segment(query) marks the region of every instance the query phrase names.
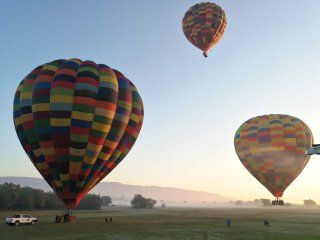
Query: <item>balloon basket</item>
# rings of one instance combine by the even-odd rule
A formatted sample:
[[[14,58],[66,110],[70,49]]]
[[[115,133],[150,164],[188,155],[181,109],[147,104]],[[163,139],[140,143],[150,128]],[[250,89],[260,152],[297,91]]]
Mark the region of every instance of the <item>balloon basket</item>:
[[[284,201],[282,200],[277,199],[272,201],[272,205],[282,205],[280,206],[284,205]]]
[[[56,220],[55,223],[76,223],[76,217],[72,211],[66,210],[62,210],[60,214],[56,216]]]

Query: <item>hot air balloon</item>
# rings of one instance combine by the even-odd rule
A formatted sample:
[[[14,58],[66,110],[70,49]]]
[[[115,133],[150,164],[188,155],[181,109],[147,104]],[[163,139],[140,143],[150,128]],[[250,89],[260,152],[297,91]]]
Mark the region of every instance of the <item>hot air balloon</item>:
[[[142,100],[136,88],[131,81],[118,71],[101,64],[97,64],[91,61],[83,61],[76,59],[65,60],[61,59],[44,64],[36,68],[22,80],[17,89],[14,100],[14,124],[19,139],[25,151],[34,165],[46,181],[69,209],[74,209],[85,194],[113,170],[126,156],[134,144],[142,126],[144,113]]]
[[[279,200],[282,196],[286,188],[292,183],[305,167],[309,160],[310,156],[305,155],[305,151],[311,147],[313,142],[312,132],[304,122],[297,118],[292,116],[280,114],[271,114],[252,118],[243,123],[236,132],[234,140],[234,144],[236,152],[240,160],[247,170],[263,185],[277,198],[272,204],[283,204],[283,200]]]
[[[214,3],[207,2],[203,2],[194,5],[186,12],[182,21],[183,31],[187,39],[195,46],[203,51],[203,54],[206,58],[208,52],[220,39],[224,33],[226,26],[227,22],[226,17],[224,11],[221,7]]]

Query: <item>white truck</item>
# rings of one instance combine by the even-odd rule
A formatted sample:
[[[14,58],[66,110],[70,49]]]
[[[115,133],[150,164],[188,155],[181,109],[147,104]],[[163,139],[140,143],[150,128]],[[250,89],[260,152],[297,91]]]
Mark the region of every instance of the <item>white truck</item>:
[[[9,226],[16,226],[20,224],[32,224],[32,225],[36,223],[38,219],[29,215],[25,214],[16,214],[10,218],[6,218],[5,221]]]

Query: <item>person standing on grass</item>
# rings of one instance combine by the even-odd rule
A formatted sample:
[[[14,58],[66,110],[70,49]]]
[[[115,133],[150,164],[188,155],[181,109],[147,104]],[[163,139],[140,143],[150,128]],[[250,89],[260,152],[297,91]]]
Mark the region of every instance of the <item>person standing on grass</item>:
[[[231,226],[231,220],[229,219],[227,219],[227,226]]]
[[[265,219],[264,222],[264,226],[266,227],[270,227],[270,223],[269,220]]]

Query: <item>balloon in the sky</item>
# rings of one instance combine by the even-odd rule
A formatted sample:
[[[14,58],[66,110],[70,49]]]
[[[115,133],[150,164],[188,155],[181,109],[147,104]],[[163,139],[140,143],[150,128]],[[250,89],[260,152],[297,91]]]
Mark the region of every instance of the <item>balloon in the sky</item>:
[[[186,37],[193,45],[202,50],[205,57],[207,57],[207,53],[220,39],[225,31],[227,22],[226,17],[224,11],[221,7],[214,3],[206,2],[201,2],[203,3],[198,3],[191,7],[185,14],[182,22],[183,26],[183,31]]]
[[[312,132],[306,124],[298,118],[287,115],[279,114],[265,115],[259,116],[249,119],[240,126],[235,135],[234,142],[236,152],[241,162],[251,174],[277,198],[282,196],[285,190],[295,179],[299,175],[306,165],[310,157],[305,155],[305,151],[311,147],[313,142]]]
[[[91,61],[82,61],[78,59],[56,60],[36,68],[22,80],[16,91],[14,102],[14,123],[17,134],[24,149],[36,168],[55,192],[59,198],[63,200],[67,207],[71,209],[75,208],[83,196],[115,168],[128,153],[134,144],[141,129],[144,115],[142,101],[135,86],[121,73],[102,64],[97,64]]]

